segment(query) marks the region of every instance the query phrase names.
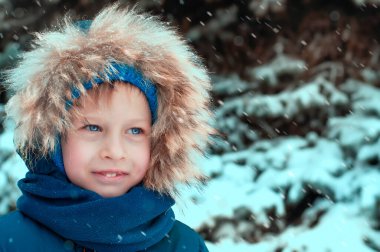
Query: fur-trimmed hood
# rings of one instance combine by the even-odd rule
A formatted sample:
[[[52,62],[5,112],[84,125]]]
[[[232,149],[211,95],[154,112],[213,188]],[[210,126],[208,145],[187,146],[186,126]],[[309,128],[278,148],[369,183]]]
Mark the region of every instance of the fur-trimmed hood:
[[[151,167],[148,171],[144,180],[145,186],[160,192],[172,194],[175,190],[175,183],[187,183],[195,179],[202,179],[202,176],[192,161],[193,151],[203,151],[209,136],[213,131],[208,122],[210,118],[209,103],[210,80],[206,69],[184,40],[179,37],[174,30],[158,19],[139,12],[134,9],[122,9],[116,4],[103,10],[94,18],[88,31],[84,32],[67,18],[60,28],[37,35],[34,49],[23,54],[20,63],[13,69],[8,72],[7,81],[10,91],[14,93],[6,107],[7,115],[16,122],[15,139],[16,147],[23,156],[30,152],[45,157],[55,149],[56,137],[63,134],[71,127],[70,110],[65,108],[65,102],[71,95],[71,89],[76,88],[83,94],[87,91],[83,86],[83,81],[90,80],[102,73],[112,61],[121,62],[134,67],[156,85],[158,94],[158,117],[152,128]]]

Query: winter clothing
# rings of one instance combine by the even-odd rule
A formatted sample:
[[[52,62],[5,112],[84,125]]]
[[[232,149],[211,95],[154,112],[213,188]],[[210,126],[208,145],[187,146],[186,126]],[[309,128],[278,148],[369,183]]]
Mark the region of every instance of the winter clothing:
[[[72,241],[59,236],[45,227],[33,221],[25,215],[18,211],[17,211],[2,217],[0,215],[0,227],[7,227],[0,229],[0,252],[22,252],[26,251],[31,252],[42,252],[46,251],[63,252],[75,251],[80,252],[86,251],[87,252],[92,251],[72,242]],[[141,252],[206,252],[208,251],[203,241],[200,236],[187,226],[178,221],[175,221],[173,227],[170,231],[161,241]],[[115,249],[114,252],[129,252],[129,250],[119,250]]]
[[[17,202],[18,211],[0,218],[0,227],[11,227],[11,229],[0,228],[0,251],[47,251],[69,251],[73,249],[80,251],[84,248],[100,251],[180,251],[181,246],[194,249],[185,251],[207,251],[203,241],[193,230],[175,220],[171,206],[175,203],[169,196],[161,195],[156,192],[145,189],[141,184],[131,189],[131,191],[119,197],[111,198],[104,198],[93,192],[80,188],[69,182],[65,176],[59,172],[50,160],[42,159],[31,163],[34,173],[28,172],[25,179],[20,180],[18,184],[23,194]],[[28,249],[21,249],[23,245]]]
[[[17,206],[19,210],[4,216],[0,216],[0,227],[8,227],[0,229],[0,252],[7,251],[85,251],[144,251],[161,252],[197,251],[204,252],[208,251],[202,238],[190,228],[184,224],[175,220],[171,207],[174,203],[172,198],[147,189],[141,184],[134,187],[126,194],[112,198],[104,198],[93,192],[78,187],[70,182],[65,175],[60,172],[51,160],[43,158],[39,159],[30,154],[28,164],[30,169],[25,178],[19,181],[18,185],[23,194],[17,201]]]
[[[194,151],[202,151],[207,141],[199,141],[207,138],[213,131],[208,123],[210,112],[208,107],[210,83],[207,73],[197,57],[172,29],[155,18],[137,13],[135,9],[121,10],[115,5],[100,12],[92,22],[84,21],[78,26],[67,20],[64,26],[56,31],[44,33],[38,36],[35,49],[25,53],[19,65],[8,73],[7,82],[15,94],[9,101],[6,107],[7,115],[16,121],[15,142],[17,149],[29,168],[27,175],[18,184],[23,194],[17,202],[18,211],[0,218],[0,226],[13,226],[8,229],[0,229],[0,248],[9,251],[39,251],[48,249],[52,251],[80,251],[84,248],[99,251],[208,251],[198,234],[185,225],[175,220],[171,207],[174,203],[172,198],[176,192],[175,184],[203,180],[203,175],[193,166]],[[75,100],[85,95],[88,90],[106,82],[112,83],[117,80],[130,83],[138,87],[145,95],[152,113],[151,152],[151,164],[141,184],[130,189],[126,194],[112,198],[104,198],[94,192],[83,189],[71,183],[63,172],[64,167],[58,138],[72,127],[71,111],[75,110]]]
[[[94,192],[83,189],[69,182],[56,168],[49,160],[41,159],[36,162],[32,168],[35,172],[28,172],[25,178],[19,181],[18,185],[23,194],[17,201],[17,208],[32,219],[42,224],[61,236],[71,240],[77,244],[100,251],[137,251],[149,247],[163,239],[165,235],[171,230],[174,222],[174,214],[171,207],[175,202],[169,197],[147,189],[141,185],[135,186],[127,193],[121,196],[112,198],[104,198]]]
[[[137,87],[144,94],[147,99],[152,116],[152,122],[154,123],[157,118],[157,108],[158,106],[156,86],[149,80],[144,77],[138,70],[130,66],[123,64],[112,62],[109,67],[109,68],[104,71],[107,76],[103,76],[95,78],[91,81],[89,81],[82,83],[83,87],[87,90],[92,89],[94,84],[101,85],[106,79],[107,82],[122,81],[133,85]],[[72,101],[78,99],[81,94],[80,90],[73,88],[71,91],[71,99],[66,101],[66,108],[68,109],[72,107],[73,105]]]
[[[32,152],[45,157],[55,150],[56,138],[72,126],[70,115],[71,110],[67,110],[65,104],[72,102],[72,90],[84,95],[87,91],[83,83],[87,82],[96,87],[97,78],[109,82],[107,71],[111,69],[114,63],[130,66],[137,70],[148,80],[156,85],[158,97],[157,119],[151,131],[151,167],[143,180],[145,187],[161,192],[175,195],[175,184],[202,180],[202,175],[194,165],[194,152],[202,151],[212,130],[210,126],[209,96],[210,80],[206,70],[199,59],[178,35],[166,24],[153,17],[137,13],[135,9],[121,10],[115,5],[99,13],[89,25],[87,32],[67,19],[65,25],[56,31],[41,33],[35,42],[36,48],[24,54],[19,65],[8,73],[7,78],[9,89],[15,93],[6,106],[7,115],[16,121],[15,138],[15,145],[25,159],[26,154]]]

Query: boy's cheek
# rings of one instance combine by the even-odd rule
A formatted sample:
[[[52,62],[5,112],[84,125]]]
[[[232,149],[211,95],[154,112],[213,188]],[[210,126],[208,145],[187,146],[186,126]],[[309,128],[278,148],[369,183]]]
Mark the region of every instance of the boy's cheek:
[[[80,163],[84,160],[85,160],[88,155],[88,154],[91,150],[90,146],[88,146],[79,141],[72,141],[72,139],[68,139],[67,143],[62,143],[62,153],[65,166],[72,163]]]

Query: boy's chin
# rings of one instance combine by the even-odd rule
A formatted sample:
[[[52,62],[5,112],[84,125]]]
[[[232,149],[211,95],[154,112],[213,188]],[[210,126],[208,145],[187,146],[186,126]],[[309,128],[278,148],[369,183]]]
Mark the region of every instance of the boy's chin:
[[[108,190],[110,191],[104,190],[94,190],[95,192],[104,198],[112,198],[121,196],[127,193],[128,193],[128,192],[132,187],[126,190],[118,191]]]
[[[120,194],[111,194],[97,193],[104,198],[111,198],[118,197],[124,195],[124,193]]]

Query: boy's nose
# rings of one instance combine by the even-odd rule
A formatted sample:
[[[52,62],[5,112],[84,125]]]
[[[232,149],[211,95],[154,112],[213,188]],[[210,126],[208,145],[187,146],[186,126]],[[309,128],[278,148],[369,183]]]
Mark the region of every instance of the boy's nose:
[[[101,149],[101,153],[100,154],[102,158],[118,160],[126,158],[126,149],[122,142],[124,140],[120,137],[114,136],[110,136],[105,140]]]

